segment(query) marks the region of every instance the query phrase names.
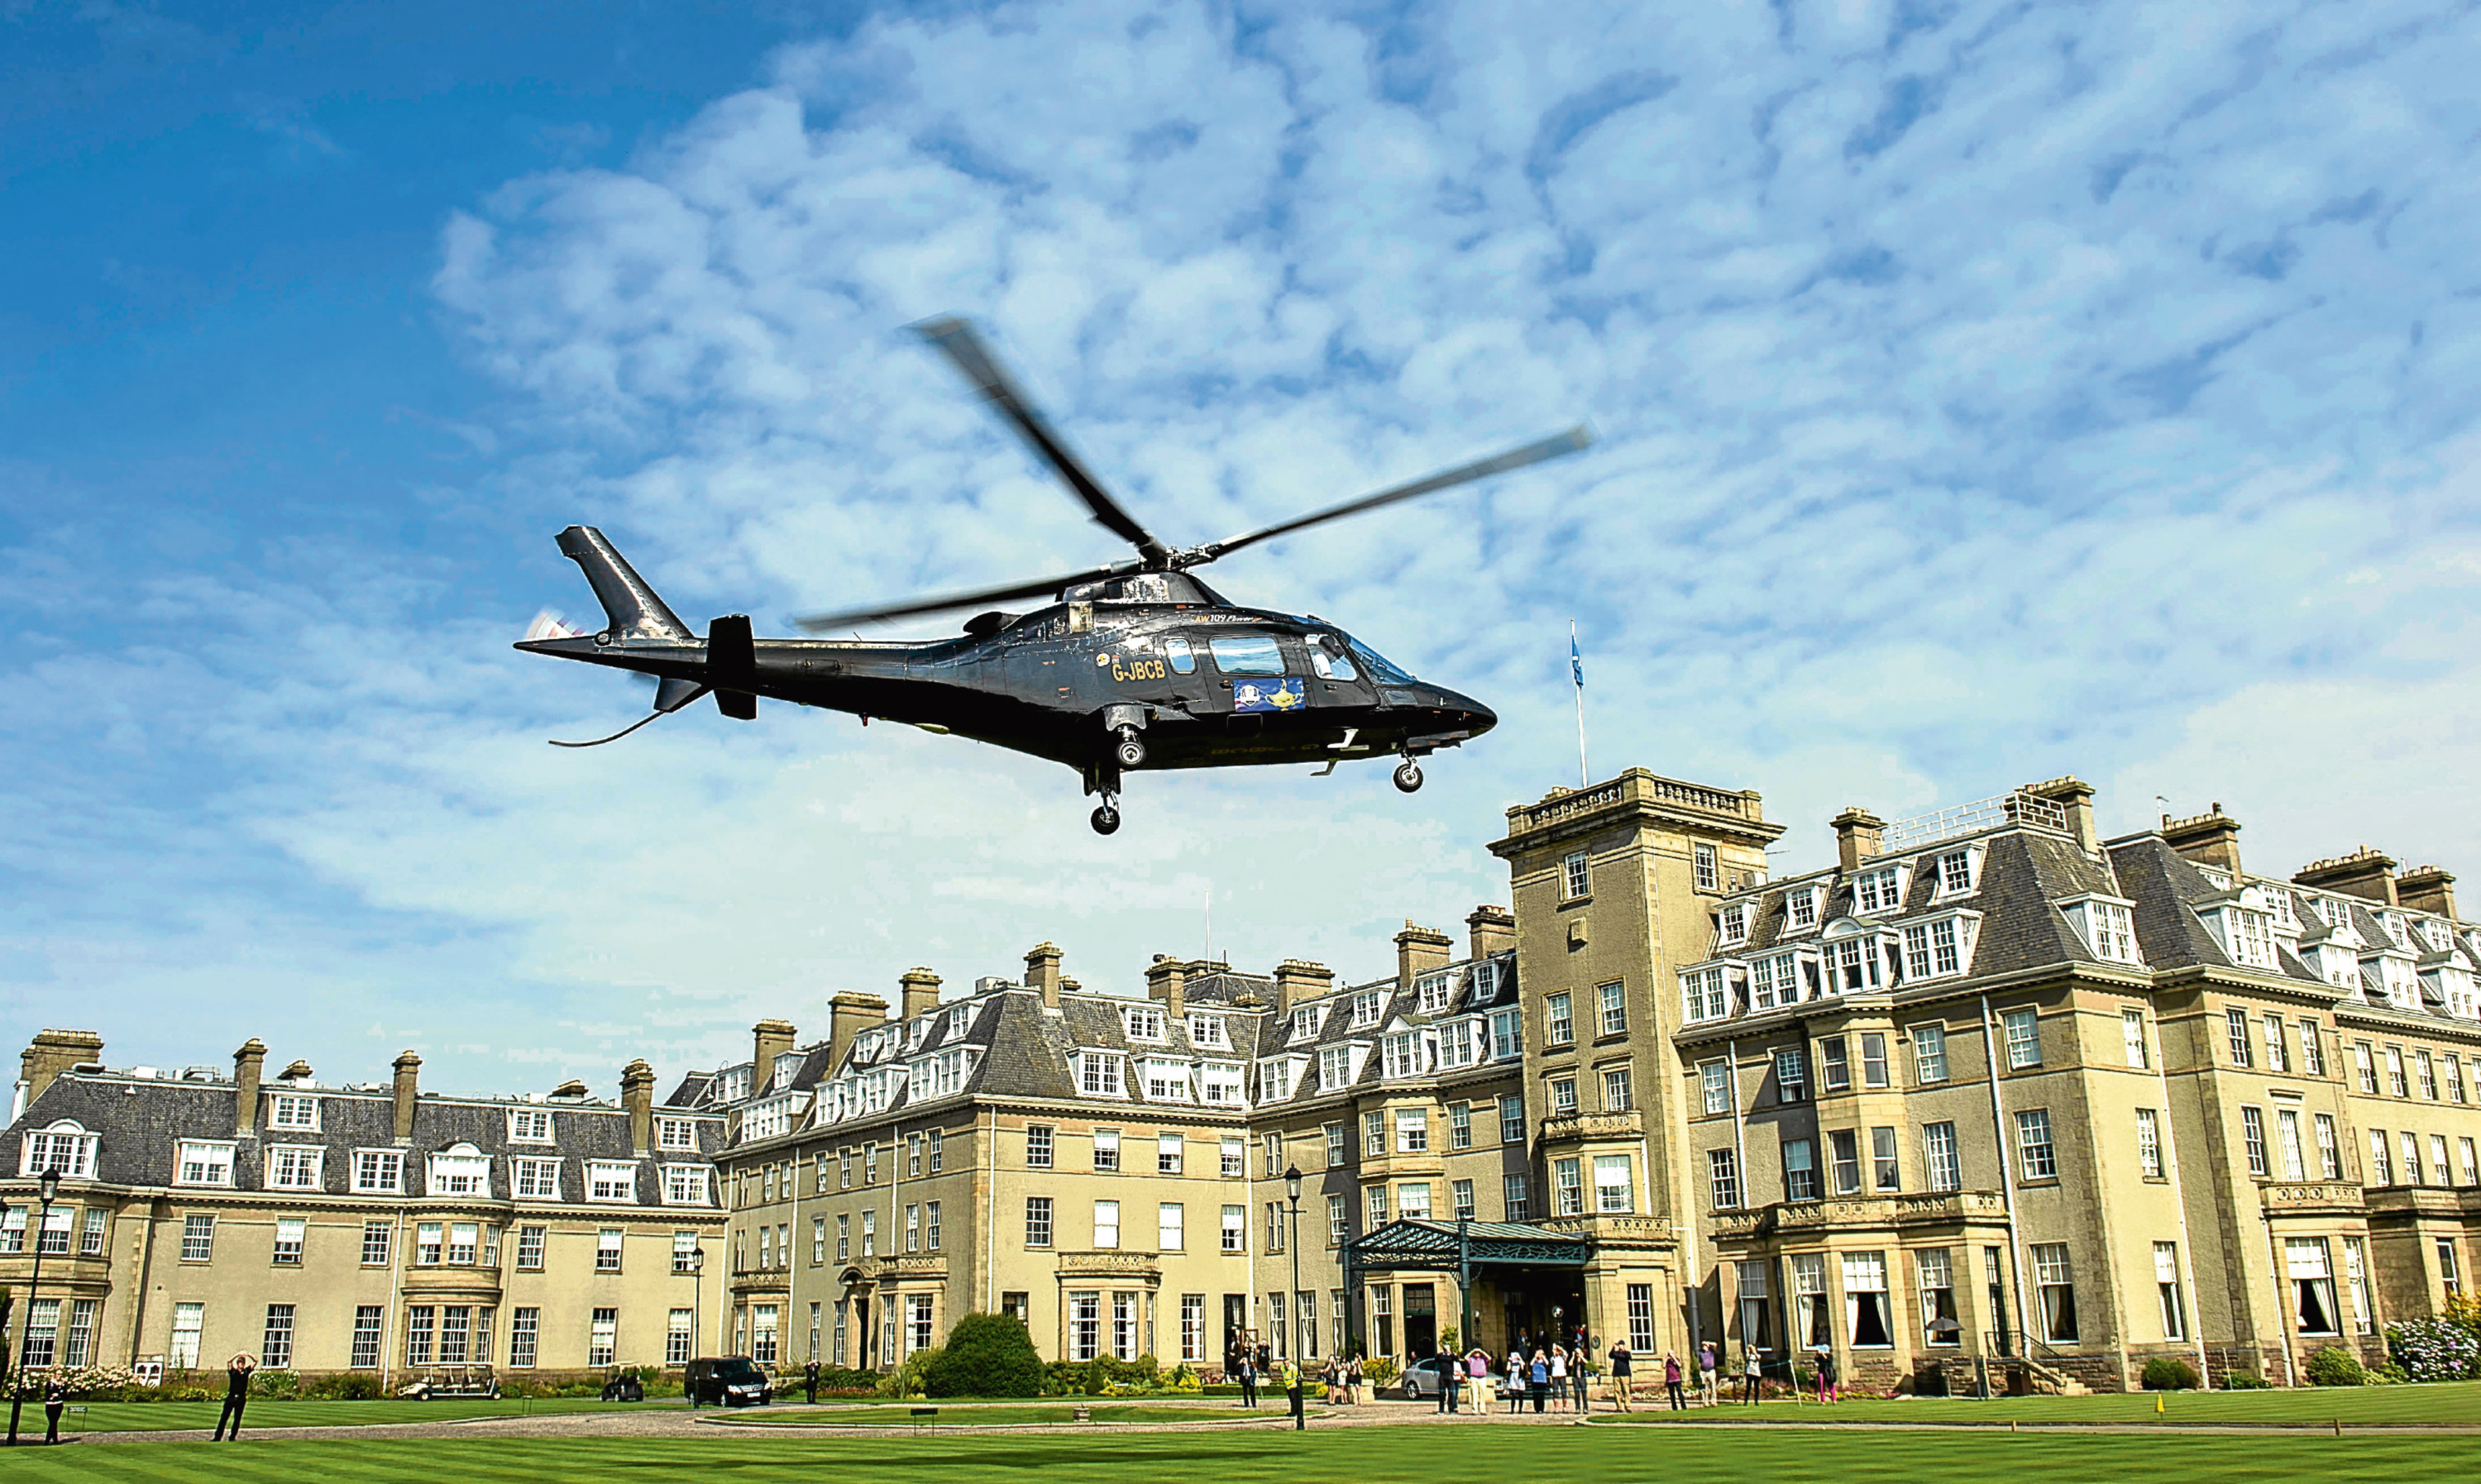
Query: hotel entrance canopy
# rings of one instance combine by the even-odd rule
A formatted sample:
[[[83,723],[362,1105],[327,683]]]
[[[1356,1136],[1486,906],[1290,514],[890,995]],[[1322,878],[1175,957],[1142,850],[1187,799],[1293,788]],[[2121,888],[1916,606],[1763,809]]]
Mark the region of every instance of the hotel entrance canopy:
[[[1589,1237],[1530,1224],[1466,1220],[1397,1219],[1345,1243],[1342,1252],[1348,1328],[1357,1344],[1362,1332],[1357,1308],[1366,1273],[1426,1270],[1455,1277],[1458,1296],[1459,1336],[1473,1335],[1472,1289],[1476,1270],[1492,1268],[1583,1270],[1592,1259],[1595,1245]]]

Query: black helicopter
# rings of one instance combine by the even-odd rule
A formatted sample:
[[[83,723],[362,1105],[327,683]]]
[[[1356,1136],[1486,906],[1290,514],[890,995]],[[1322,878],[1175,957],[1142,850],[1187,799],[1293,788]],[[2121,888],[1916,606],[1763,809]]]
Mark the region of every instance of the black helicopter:
[[[1591,439],[1583,428],[1229,539],[1176,550],[1140,526],[1085,470],[1009,378],[970,324],[949,317],[916,326],[997,407],[1090,509],[1096,522],[1136,545],[1137,556],[1078,573],[794,620],[807,633],[1040,596],[1051,601],[1028,612],[981,612],[955,637],[922,642],[755,638],[745,614],[716,617],[703,640],[692,633],[596,529],[574,525],[559,534],[559,548],[582,567],[609,619],[603,631],[583,635],[544,614],[517,649],[640,672],[658,681],[653,713],[620,733],[574,747],[607,743],[712,691],[723,716],[752,720],[759,695],[959,735],[1063,763],[1082,771],[1086,793],[1103,795],[1090,822],[1105,836],[1118,829],[1122,774],[1137,769],[1325,763],[1396,755],[1395,786],[1409,794],[1422,786],[1418,758],[1485,733],[1498,719],[1481,702],[1413,677],[1331,623],[1233,605],[1191,570],[1263,541],[1581,450]]]

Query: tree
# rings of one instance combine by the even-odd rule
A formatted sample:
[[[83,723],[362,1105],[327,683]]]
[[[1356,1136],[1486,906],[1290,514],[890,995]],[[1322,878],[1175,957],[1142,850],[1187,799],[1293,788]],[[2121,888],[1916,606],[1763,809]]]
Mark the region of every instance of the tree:
[[[1023,1323],[1012,1315],[978,1313],[962,1315],[953,1327],[940,1353],[925,1367],[922,1384],[929,1396],[1035,1397],[1041,1393],[1044,1369]]]

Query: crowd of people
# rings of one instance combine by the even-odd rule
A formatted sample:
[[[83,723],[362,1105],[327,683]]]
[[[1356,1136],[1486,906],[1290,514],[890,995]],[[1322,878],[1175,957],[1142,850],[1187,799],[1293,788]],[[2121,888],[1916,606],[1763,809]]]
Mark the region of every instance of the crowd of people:
[[[1606,1358],[1594,1357],[1581,1333],[1559,1339],[1522,1338],[1502,1356],[1478,1346],[1437,1365],[1436,1404],[1441,1414],[1482,1409],[1487,1381],[1494,1380],[1510,1412],[1590,1412],[1594,1379],[1601,1375],[1613,1411],[1632,1411],[1639,1358],[1623,1340],[1612,1344]],[[1730,1382],[1724,1380],[1724,1358],[1717,1344],[1708,1341],[1686,1358],[1670,1350],[1660,1360],[1663,1398],[1672,1410],[1722,1404],[1725,1385],[1733,1386],[1735,1402],[1754,1406],[1762,1400],[1763,1364],[1761,1353],[1749,1348],[1731,1366]],[[1357,1400],[1368,1376],[1362,1357],[1331,1357],[1311,1375],[1298,1373],[1289,1362],[1270,1359],[1265,1346],[1239,1345],[1228,1359],[1226,1372],[1241,1386],[1244,1406],[1257,1407],[1259,1387],[1267,1382],[1286,1390],[1296,1380],[1323,1385],[1328,1405],[1349,1405]],[[1812,1365],[1819,1402],[1833,1402],[1840,1397],[1839,1376],[1832,1351],[1820,1348]]]

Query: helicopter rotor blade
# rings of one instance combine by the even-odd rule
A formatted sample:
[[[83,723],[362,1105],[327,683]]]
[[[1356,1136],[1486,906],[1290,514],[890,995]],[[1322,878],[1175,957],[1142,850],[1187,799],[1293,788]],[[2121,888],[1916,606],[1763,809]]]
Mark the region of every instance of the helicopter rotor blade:
[[[808,633],[826,633],[859,623],[915,616],[1025,597],[1047,596],[1068,586],[1097,581],[1144,569],[1141,562],[1127,561],[1081,572],[988,588],[909,600],[894,604],[798,616],[791,620],[795,626]]]
[[[1134,544],[1148,562],[1160,562],[1170,555],[1170,548],[1147,531],[1107,492],[1067,448],[1002,366],[973,325],[959,317],[941,317],[916,324],[915,330],[938,349],[1016,429],[1086,505],[1096,522]]]
[[[1197,562],[1211,561],[1246,547],[1317,525],[1377,508],[1581,451],[1594,441],[1590,428],[1581,424],[1558,434],[1487,458],[1458,466],[1346,503],[1197,548]]]

